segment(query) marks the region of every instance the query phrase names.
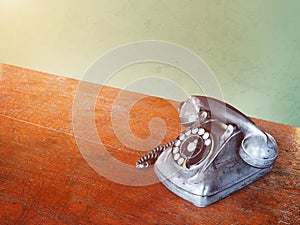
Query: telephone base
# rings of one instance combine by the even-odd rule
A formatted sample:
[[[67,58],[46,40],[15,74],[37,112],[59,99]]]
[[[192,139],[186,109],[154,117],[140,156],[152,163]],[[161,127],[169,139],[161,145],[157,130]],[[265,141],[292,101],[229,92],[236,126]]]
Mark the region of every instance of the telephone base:
[[[162,174],[156,166],[155,168],[155,172],[160,181],[171,191],[175,194],[179,196],[188,201],[192,202],[195,206],[200,207],[204,207],[216,202],[228,196],[237,191],[254,182],[265,175],[266,174],[272,169],[272,167],[261,169],[254,173],[249,175],[249,176],[235,184],[231,186],[226,188],[219,192],[209,196],[203,195],[198,195],[187,191],[183,189],[176,185]]]
[[[154,169],[157,176],[162,183],[175,194],[191,202],[198,207],[204,207],[220,200],[250,184],[262,177],[270,171],[278,154],[277,146],[275,140],[268,134],[259,129],[252,121],[233,107],[215,99],[198,96],[190,98],[180,106],[181,120],[188,128],[184,131],[175,139],[174,144],[163,151],[158,158],[154,165]],[[205,117],[194,120],[202,113]],[[193,112],[189,112],[192,107],[196,108]],[[226,112],[222,113],[222,107],[225,107]],[[193,118],[190,113],[195,116]]]

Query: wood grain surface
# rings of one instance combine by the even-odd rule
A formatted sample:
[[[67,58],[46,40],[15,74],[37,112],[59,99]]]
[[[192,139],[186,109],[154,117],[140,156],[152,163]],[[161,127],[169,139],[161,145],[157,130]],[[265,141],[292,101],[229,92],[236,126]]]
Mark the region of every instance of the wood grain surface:
[[[0,224],[300,224],[300,133],[298,128],[266,121],[254,119],[258,126],[274,136],[279,146],[279,156],[272,171],[261,179],[221,201],[204,208],[199,208],[175,195],[158,182],[151,168],[143,172],[134,168],[137,159],[157,144],[174,139],[182,129],[177,116],[176,107],[179,103],[162,99],[93,84],[13,66],[0,64]]]

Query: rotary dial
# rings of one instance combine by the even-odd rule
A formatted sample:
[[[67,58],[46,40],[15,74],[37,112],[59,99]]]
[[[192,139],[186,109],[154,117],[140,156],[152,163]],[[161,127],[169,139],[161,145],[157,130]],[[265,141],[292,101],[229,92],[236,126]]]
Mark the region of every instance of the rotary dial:
[[[212,143],[211,135],[203,128],[194,127],[189,129],[188,129],[179,135],[174,144],[172,148],[172,153],[174,161],[180,166],[187,168],[189,168],[193,165],[200,163],[205,157],[209,153]]]

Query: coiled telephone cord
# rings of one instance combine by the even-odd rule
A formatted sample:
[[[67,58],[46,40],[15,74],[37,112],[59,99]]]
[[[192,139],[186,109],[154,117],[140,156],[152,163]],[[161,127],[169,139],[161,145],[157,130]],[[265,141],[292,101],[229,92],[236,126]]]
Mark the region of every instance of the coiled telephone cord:
[[[158,146],[152,149],[149,153],[145,155],[137,161],[136,166],[138,168],[146,168],[150,166],[151,165],[153,165],[160,155],[163,152],[169,147],[174,145],[175,141],[176,140],[174,140],[162,145]]]

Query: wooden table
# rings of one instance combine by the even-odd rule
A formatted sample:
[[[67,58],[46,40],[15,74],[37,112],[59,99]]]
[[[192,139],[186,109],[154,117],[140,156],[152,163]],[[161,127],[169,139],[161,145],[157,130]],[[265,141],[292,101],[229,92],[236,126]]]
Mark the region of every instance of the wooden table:
[[[272,171],[263,178],[221,201],[205,208],[197,208],[192,204],[176,196],[156,180],[152,169],[142,172],[134,168],[135,161],[158,143],[174,139],[181,130],[175,107],[177,103],[158,98],[82,82],[71,79],[8,65],[0,64],[0,105],[0,224],[300,224],[300,130],[294,127],[256,119],[255,122],[262,128],[275,137],[279,148],[279,156]],[[165,124],[152,118],[159,117]],[[153,125],[150,132],[149,125],[151,120]]]

